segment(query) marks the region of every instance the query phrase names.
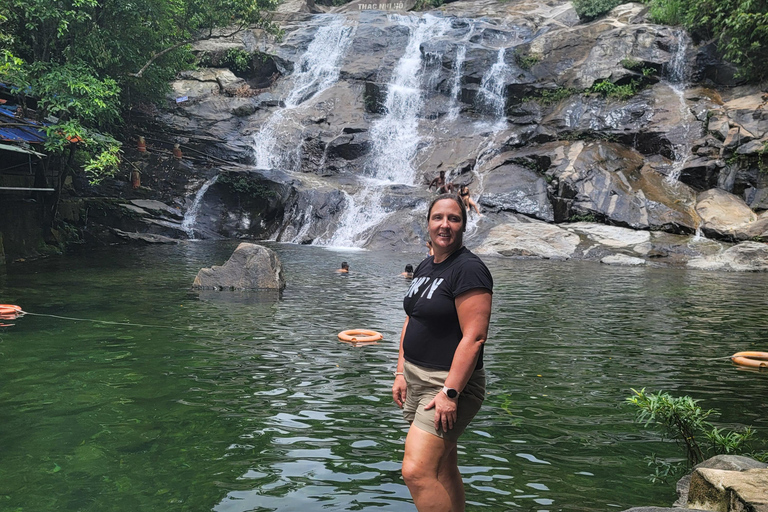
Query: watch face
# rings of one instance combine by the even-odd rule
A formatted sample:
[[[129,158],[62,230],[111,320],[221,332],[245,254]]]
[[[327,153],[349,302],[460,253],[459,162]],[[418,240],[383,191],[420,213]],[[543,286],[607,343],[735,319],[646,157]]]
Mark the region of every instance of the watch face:
[[[458,395],[458,394],[457,390],[450,388],[446,390],[446,392],[447,396],[452,399],[456,398]]]

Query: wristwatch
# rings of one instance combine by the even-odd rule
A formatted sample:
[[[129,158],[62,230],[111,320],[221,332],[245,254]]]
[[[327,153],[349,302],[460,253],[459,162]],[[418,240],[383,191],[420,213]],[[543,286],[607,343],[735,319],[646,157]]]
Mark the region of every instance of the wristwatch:
[[[455,389],[444,386],[441,391],[449,398],[452,399],[456,399],[458,396],[459,392]]]

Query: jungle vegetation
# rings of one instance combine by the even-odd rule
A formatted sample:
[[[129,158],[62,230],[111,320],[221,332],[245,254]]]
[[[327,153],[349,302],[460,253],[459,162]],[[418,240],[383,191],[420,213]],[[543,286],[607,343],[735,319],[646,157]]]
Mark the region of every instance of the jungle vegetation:
[[[47,151],[63,156],[62,162],[81,161],[86,172],[96,181],[115,172],[119,160],[120,144],[119,135],[127,110],[136,103],[160,101],[168,90],[168,84],[178,71],[192,67],[194,63],[189,45],[191,41],[228,35],[253,25],[259,26],[271,33],[279,32],[268,14],[279,4],[279,0],[81,0],[0,0],[0,82],[10,89],[19,104],[26,109],[34,106],[38,119],[51,123],[47,128]]]
[[[768,70],[763,64],[768,56],[768,2],[761,0],[641,0],[649,6],[649,13],[652,20],[657,23],[683,27],[690,32],[697,42],[715,40],[724,58],[738,67],[740,76],[747,80],[756,82],[768,78]],[[573,0],[574,7],[582,20],[592,20],[606,13],[626,1],[622,0]]]

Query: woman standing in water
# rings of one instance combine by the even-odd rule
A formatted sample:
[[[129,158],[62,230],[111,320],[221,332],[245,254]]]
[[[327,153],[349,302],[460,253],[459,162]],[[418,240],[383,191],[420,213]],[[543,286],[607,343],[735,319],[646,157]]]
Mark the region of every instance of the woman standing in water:
[[[464,512],[465,496],[457,458],[457,441],[482,404],[485,392],[485,377],[482,358],[491,312],[493,280],[489,271],[482,261],[463,246],[463,234],[466,228],[467,214],[461,199],[456,194],[443,194],[433,200],[428,210],[428,232],[435,254],[420,263],[414,273],[414,278],[404,300],[406,318],[401,335],[399,358],[392,391],[394,401],[401,409],[410,426],[406,439],[402,474],[419,512]]]

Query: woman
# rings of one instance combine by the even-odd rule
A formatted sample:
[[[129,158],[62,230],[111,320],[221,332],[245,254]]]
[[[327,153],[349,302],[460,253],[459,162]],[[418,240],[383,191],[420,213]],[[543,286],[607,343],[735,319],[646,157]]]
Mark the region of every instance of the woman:
[[[407,314],[401,335],[399,358],[392,391],[395,403],[403,409],[404,417],[411,425],[407,434],[402,470],[403,477],[419,512],[462,512],[465,507],[465,495],[457,459],[457,440],[479,409],[484,398],[485,384],[482,355],[490,318],[493,281],[490,273],[482,261],[463,246],[463,234],[466,228],[467,215],[461,200],[456,194],[443,194],[433,200],[427,213],[428,233],[435,254],[420,263],[414,273],[414,278],[404,300],[404,308]]]
[[[471,211],[473,207],[478,215],[483,216],[479,211],[477,204],[471,199],[469,189],[467,185],[462,185],[459,192],[459,195],[461,198],[465,208],[467,211]]]

